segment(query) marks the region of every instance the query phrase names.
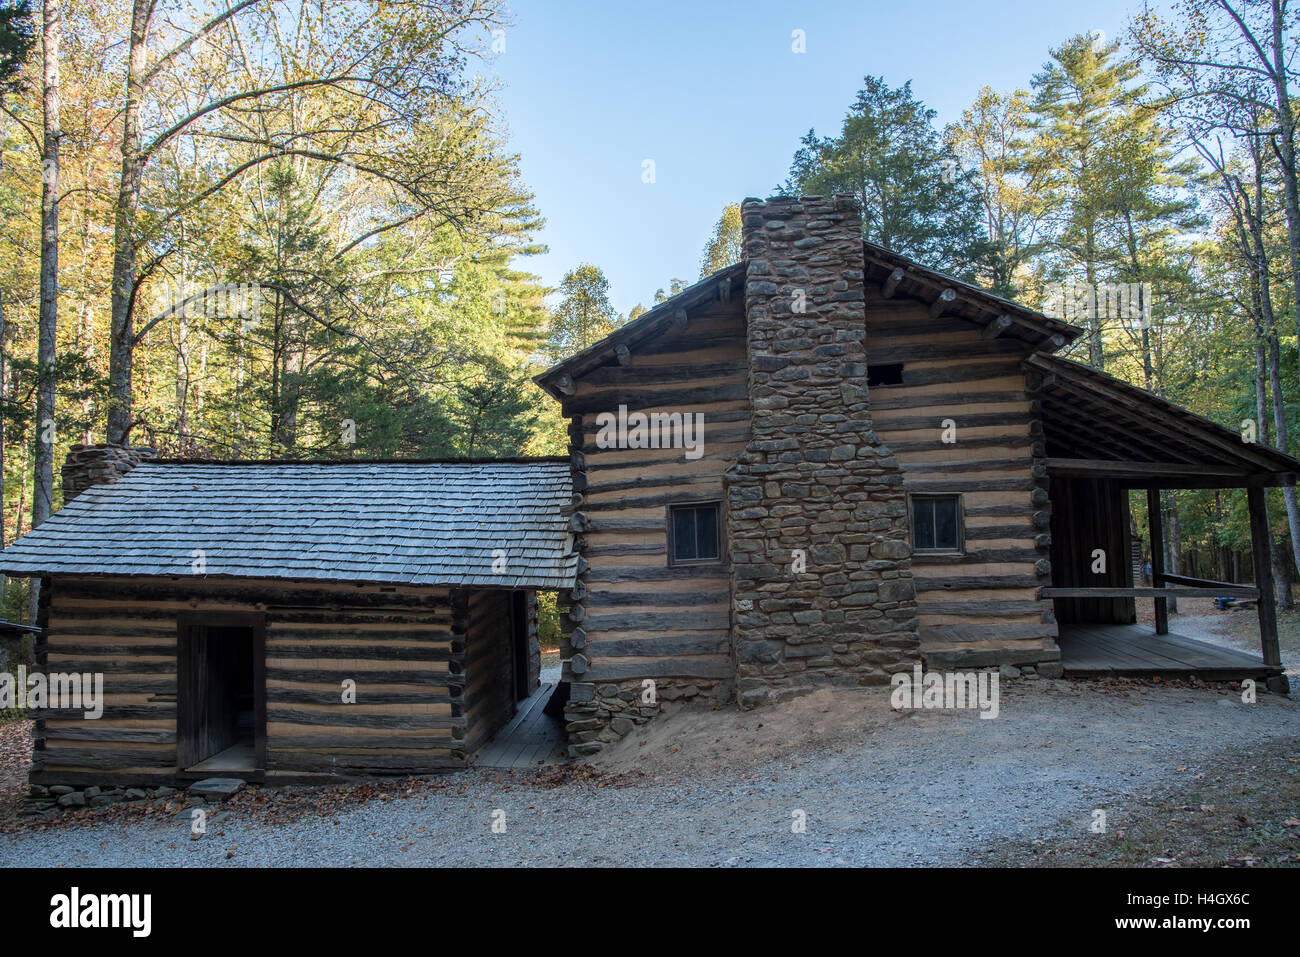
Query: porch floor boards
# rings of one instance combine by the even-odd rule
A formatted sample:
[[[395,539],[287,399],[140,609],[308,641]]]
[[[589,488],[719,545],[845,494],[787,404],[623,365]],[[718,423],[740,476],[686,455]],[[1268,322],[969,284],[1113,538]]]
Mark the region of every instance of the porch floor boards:
[[[515,716],[481,750],[472,762],[475,766],[498,768],[523,768],[564,763],[567,759],[566,737],[562,722],[544,713],[545,706],[556,689],[556,682],[542,682],[536,692],[519,704]]]
[[[1171,678],[1196,677],[1207,682],[1266,677],[1282,673],[1283,668],[1266,666],[1259,656],[1215,645],[1173,633],[1158,636],[1149,625],[1061,624],[1058,644],[1061,651],[1061,664],[1067,677],[1123,676],[1130,677],[1157,676]]]

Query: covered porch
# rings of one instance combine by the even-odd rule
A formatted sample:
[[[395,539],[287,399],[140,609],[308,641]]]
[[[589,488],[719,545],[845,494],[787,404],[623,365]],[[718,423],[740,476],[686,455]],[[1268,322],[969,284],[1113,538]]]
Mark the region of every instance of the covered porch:
[[[1289,689],[1280,658],[1266,488],[1295,483],[1300,462],[1113,377],[1066,359],[1042,355],[1029,358],[1029,387],[1042,420],[1045,466],[1052,506],[1050,518],[1051,585],[1040,589],[1040,597],[1053,599],[1065,674],[1192,677],[1208,680],[1262,679],[1271,690],[1285,694]],[[1245,489],[1250,523],[1253,582],[1225,582],[1184,576],[1165,570],[1162,490],[1192,488]],[[1259,620],[1259,657],[1170,632],[1167,601],[1172,598],[1228,598],[1254,603]],[[1145,491],[1149,518],[1150,582],[1135,581],[1128,494],[1135,489]],[[1154,628],[1137,624],[1136,601],[1153,601]]]
[[[1070,624],[1061,626],[1058,641],[1061,653],[1061,663],[1066,677],[1160,677],[1167,680],[1194,678],[1205,681],[1236,681],[1249,678],[1262,682],[1282,674],[1282,667],[1266,665],[1262,657],[1170,632],[1156,634],[1146,625]]]

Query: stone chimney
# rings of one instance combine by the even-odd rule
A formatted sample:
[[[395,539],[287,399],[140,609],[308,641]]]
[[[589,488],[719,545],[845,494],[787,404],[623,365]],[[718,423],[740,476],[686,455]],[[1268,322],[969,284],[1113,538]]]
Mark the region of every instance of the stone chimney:
[[[142,460],[155,457],[156,449],[140,447],[126,447],[107,444],[84,445],[76,444],[71,447],[61,470],[64,500],[65,504],[92,485],[109,484],[117,482]]]
[[[744,256],[748,261],[745,296],[749,390],[753,415],[752,439],[727,476],[727,544],[730,559],[737,697],[742,708],[830,686],[887,683],[891,674],[920,662],[906,497],[900,465],[875,434],[868,401],[863,249],[858,208],[850,196],[747,199],[742,206]]]

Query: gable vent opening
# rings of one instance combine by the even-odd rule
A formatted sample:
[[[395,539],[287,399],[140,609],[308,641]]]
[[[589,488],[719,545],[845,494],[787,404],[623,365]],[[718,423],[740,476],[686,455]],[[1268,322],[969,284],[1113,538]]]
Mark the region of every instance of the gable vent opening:
[[[868,387],[895,385],[903,385],[903,363],[893,363],[889,364],[869,365],[868,369],[867,382]]]

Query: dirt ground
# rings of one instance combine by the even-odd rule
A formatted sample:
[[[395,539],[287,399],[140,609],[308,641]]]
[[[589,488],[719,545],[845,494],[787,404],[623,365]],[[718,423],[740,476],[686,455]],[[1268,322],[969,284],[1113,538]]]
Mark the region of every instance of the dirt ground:
[[[1268,693],[1249,704],[1235,687],[1119,679],[1088,681],[1022,679],[1001,682],[998,718],[983,720],[975,711],[891,710],[887,688],[828,691],[751,712],[687,705],[638,729],[589,765],[565,765],[516,773],[474,768],[438,778],[300,789],[248,788],[214,814],[210,837],[192,838],[183,794],[139,805],[82,809],[50,821],[0,821],[0,867],[42,861],[63,865],[134,866],[806,866],[1061,865],[1102,866],[1295,866],[1300,848],[1300,701]],[[21,779],[23,730],[6,729],[7,782]],[[509,816],[508,836],[491,832],[493,808]],[[1106,812],[1106,831],[1089,829],[1098,809]],[[792,831],[792,817],[808,821],[806,831]]]
[[[887,694],[860,695],[834,692],[828,689],[754,712],[741,712],[731,705],[674,709],[671,702],[665,705],[666,716],[653,721],[626,738],[600,752],[591,763],[609,772],[633,771],[678,773],[709,772],[745,764],[759,764],[793,755],[803,756],[822,751],[842,752],[845,746],[858,744],[892,724],[908,718],[910,713],[890,710]]]
[[[1300,866],[1300,741],[1263,748],[1247,755],[1221,754],[1202,763],[1196,773],[1182,775],[1190,780],[1155,795],[1141,797],[1108,816],[1105,833],[999,843],[983,851],[974,863],[993,866],[1068,867],[1105,865],[1125,867],[1223,867]]]
[[[32,720],[9,720],[0,723],[0,826],[10,819],[17,811],[28,792],[27,774],[30,765]]]

